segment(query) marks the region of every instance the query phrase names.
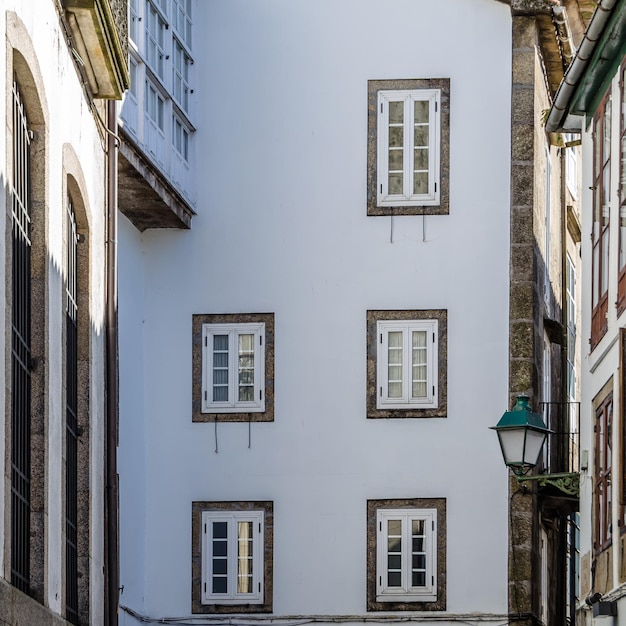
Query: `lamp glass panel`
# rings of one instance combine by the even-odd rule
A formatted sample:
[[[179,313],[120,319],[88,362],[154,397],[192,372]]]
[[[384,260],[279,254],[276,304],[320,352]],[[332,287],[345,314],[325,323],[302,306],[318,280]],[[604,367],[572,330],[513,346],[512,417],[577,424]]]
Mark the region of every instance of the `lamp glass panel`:
[[[524,451],[524,456],[523,463],[530,465],[536,465],[546,437],[546,433],[528,429],[526,435],[526,443]]]
[[[504,458],[505,465],[514,464],[518,464],[522,461],[524,449],[524,428],[517,429],[498,430],[498,434]]]

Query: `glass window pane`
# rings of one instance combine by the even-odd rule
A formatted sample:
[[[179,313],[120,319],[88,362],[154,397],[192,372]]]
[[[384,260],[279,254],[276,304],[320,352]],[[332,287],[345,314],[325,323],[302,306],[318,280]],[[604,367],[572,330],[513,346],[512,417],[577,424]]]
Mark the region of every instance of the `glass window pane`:
[[[396,147],[400,148],[403,147],[403,135],[404,131],[403,126],[391,126],[389,129],[389,147]]]
[[[416,172],[414,175],[414,187],[413,194],[428,194],[428,172]]]
[[[212,562],[213,564],[213,574],[219,574],[223,575],[227,574],[227,559],[219,558],[213,558]]]
[[[393,102],[389,102],[389,124],[402,124],[404,121],[404,102],[400,101]]]
[[[414,554],[412,558],[412,568],[415,570],[425,570],[426,562],[424,554]]]
[[[424,536],[424,530],[425,520],[421,519],[413,519],[412,522],[412,536]]]
[[[388,556],[388,569],[391,570],[400,570],[401,568],[401,555],[391,554],[389,555]]]
[[[213,530],[213,539],[223,539],[227,538],[227,529],[228,525],[227,522],[213,522],[212,526]]]
[[[414,129],[414,147],[428,147],[429,143],[429,127],[426,125],[416,125]]]
[[[401,572],[388,572],[388,587],[402,587]]]
[[[223,557],[227,556],[227,541],[219,539],[221,540],[213,540],[213,553],[214,557]]]
[[[429,123],[429,101],[414,101],[414,123]]]
[[[223,594],[227,593],[227,577],[213,577],[212,593],[216,594],[220,593]]]
[[[388,180],[388,190],[389,194],[403,194],[403,173],[395,173],[389,175]]]
[[[428,148],[416,148],[414,151],[414,170],[428,170],[429,164],[429,152]]]
[[[412,587],[424,587],[426,584],[425,580],[426,576],[425,572],[421,571],[413,571],[412,574]]]
[[[422,537],[413,537],[412,544],[412,548],[413,552],[422,552],[424,549],[424,538]]]
[[[388,165],[390,171],[402,171],[403,167],[404,151],[401,149],[391,149],[388,153],[389,162]]]

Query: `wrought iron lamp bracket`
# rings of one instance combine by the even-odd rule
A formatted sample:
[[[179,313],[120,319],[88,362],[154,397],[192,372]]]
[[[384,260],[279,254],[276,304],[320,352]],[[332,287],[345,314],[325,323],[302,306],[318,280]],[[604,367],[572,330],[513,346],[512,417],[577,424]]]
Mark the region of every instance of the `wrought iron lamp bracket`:
[[[517,475],[517,480],[519,483],[527,481],[537,481],[540,487],[550,485],[555,487],[567,495],[575,497],[579,497],[580,474],[576,472],[571,473],[564,473],[544,474],[529,476]]]

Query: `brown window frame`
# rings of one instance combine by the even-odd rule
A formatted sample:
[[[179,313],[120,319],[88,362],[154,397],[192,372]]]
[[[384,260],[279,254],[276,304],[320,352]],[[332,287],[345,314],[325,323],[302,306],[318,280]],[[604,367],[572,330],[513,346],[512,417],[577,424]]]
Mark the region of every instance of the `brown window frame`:
[[[593,501],[594,513],[594,547],[597,553],[601,552],[612,544],[612,506],[611,493],[612,471],[612,451],[611,440],[613,425],[613,394],[611,390],[601,401],[595,409],[594,439],[595,445],[595,463]],[[609,495],[603,498],[601,494]]]
[[[606,145],[604,139],[607,121],[609,125],[609,140],[611,132],[612,101],[610,93],[607,93],[598,108],[594,121],[593,187],[592,266],[592,302],[591,349],[595,348],[607,331],[608,295],[610,213],[609,207],[611,183],[610,179],[611,153],[610,141]],[[603,276],[607,277],[603,286]],[[608,149],[606,155],[605,144]]]
[[[626,308],[626,233],[622,232],[624,227],[626,230],[626,182],[624,178],[626,175],[626,116],[626,60],[620,68],[620,160],[619,168],[620,172],[619,176],[620,184],[618,192],[619,198],[618,259],[618,275],[617,298],[616,306],[618,317]]]

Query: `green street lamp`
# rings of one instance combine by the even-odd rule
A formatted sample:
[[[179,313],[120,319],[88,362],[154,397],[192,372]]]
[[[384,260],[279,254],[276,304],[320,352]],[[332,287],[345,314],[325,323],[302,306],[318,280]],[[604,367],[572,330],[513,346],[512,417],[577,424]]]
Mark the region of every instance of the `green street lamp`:
[[[522,476],[529,472],[538,462],[547,435],[550,431],[545,424],[539,414],[532,412],[529,403],[529,397],[525,395],[519,395],[516,404],[511,411],[505,412],[496,426],[491,428],[497,432],[505,464],[510,467],[516,476]]]
[[[537,465],[544,444],[548,434],[552,432],[546,425],[539,414],[532,412],[527,395],[519,395],[516,403],[512,410],[505,412],[496,426],[491,428],[497,432],[505,464],[512,470],[519,482],[531,480],[538,481],[540,486],[551,485],[557,488],[569,496],[579,497],[579,473],[573,473],[543,474],[535,476],[525,476],[529,471]]]

